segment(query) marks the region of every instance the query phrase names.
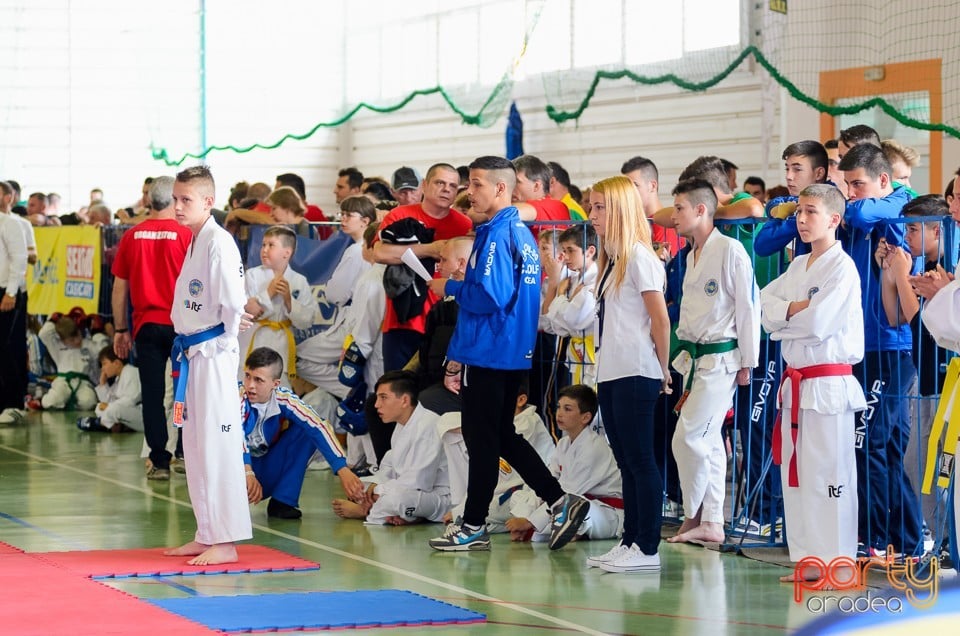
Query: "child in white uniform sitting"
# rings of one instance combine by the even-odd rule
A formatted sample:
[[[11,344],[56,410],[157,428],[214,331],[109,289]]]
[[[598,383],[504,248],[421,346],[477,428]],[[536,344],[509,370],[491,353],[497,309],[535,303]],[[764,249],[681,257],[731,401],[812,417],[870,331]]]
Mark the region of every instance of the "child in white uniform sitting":
[[[97,403],[97,396],[90,375],[94,367],[93,357],[85,344],[83,335],[74,319],[68,316],[61,316],[55,321],[48,321],[42,326],[38,335],[56,365],[57,376],[52,383],[50,390],[42,397],[41,402],[43,409],[62,409],[91,410]]]
[[[100,401],[95,408],[96,416],[80,418],[77,426],[83,430],[119,432],[134,430],[142,432],[144,427],[141,404],[141,387],[138,369],[126,363],[115,354],[111,344],[101,350],[98,357],[101,369],[100,382],[96,389],[97,396]]]
[[[623,507],[621,477],[613,454],[605,439],[589,427],[598,410],[596,393],[590,387],[580,384],[566,387],[560,390],[556,417],[557,425],[564,434],[558,443],[549,467],[565,492],[581,495],[590,500],[587,518],[576,532],[577,538],[606,539],[619,537],[623,523]],[[551,515],[547,504],[538,498],[532,491],[522,490],[512,495],[510,509],[512,516],[505,524],[513,541],[547,541],[550,535]]]

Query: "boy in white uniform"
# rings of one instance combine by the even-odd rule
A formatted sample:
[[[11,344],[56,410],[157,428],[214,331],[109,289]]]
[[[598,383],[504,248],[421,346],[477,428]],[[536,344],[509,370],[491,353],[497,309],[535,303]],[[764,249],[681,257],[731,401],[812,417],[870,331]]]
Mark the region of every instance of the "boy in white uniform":
[[[688,516],[670,542],[703,541],[719,542],[724,540],[723,521],[724,480],[726,469],[726,456],[721,431],[726,412],[730,408],[737,384],[745,385],[750,381],[752,368],[757,365],[760,333],[759,293],[749,256],[739,242],[720,233],[714,226],[713,219],[717,204],[715,189],[703,179],[689,179],[679,183],[673,192],[675,199],[673,220],[679,233],[694,243],[688,255],[677,335],[680,352],[674,359],[673,366],[686,377],[684,391],[678,403],[679,418],[672,444]]]
[[[605,439],[589,427],[598,410],[598,401],[593,389],[581,383],[562,388],[559,393],[556,419],[558,427],[564,432],[549,463],[550,470],[558,479],[564,491],[585,496],[589,501],[589,514],[576,532],[576,537],[592,539],[609,539],[619,535],[623,525],[623,508],[621,476],[613,454]],[[522,490],[511,498],[510,510],[512,517],[505,523],[513,541],[548,541],[550,534],[551,515],[547,505],[530,490]]]
[[[49,391],[43,395],[41,402],[43,409],[58,409],[71,408],[79,410],[91,410],[97,403],[97,396],[90,378],[94,365],[89,342],[85,343],[82,333],[73,318],[69,316],[61,316],[55,320],[48,320],[41,328],[38,335],[54,362],[57,370],[57,376],[52,383]]]
[[[596,356],[593,332],[596,310],[596,301],[593,290],[597,279],[597,266],[595,262],[598,246],[596,230],[591,225],[578,225],[565,230],[560,234],[559,243],[568,275],[555,285],[549,279],[545,286],[546,292],[539,328],[567,339],[566,365],[570,373],[572,384],[584,384],[593,388],[596,384]]]
[[[242,451],[244,444],[239,394],[237,390],[236,374],[240,361],[238,335],[241,328],[251,326],[243,310],[246,302],[240,253],[232,236],[218,225],[211,215],[215,192],[213,177],[205,166],[196,166],[177,174],[173,193],[176,220],[191,229],[193,238],[175,286],[171,317],[177,336],[172,354],[175,382],[174,422],[183,425],[182,437],[189,492],[197,523],[196,539],[164,553],[171,556],[191,556],[190,565],[206,565],[238,561],[235,542],[252,538],[252,528],[248,506]]]
[[[260,254],[262,264],[247,271],[245,276],[246,302],[245,311],[253,316],[256,322],[253,328],[239,335],[239,344],[245,358],[254,348],[267,347],[279,352],[283,360],[282,386],[289,387],[289,374],[294,373],[296,368],[296,346],[292,328],[307,329],[313,325],[317,306],[310,286],[305,277],[291,268],[289,262],[296,249],[296,234],[287,226],[272,226],[265,231]],[[241,367],[239,375],[242,381],[244,372]]]
[[[449,523],[462,516],[467,489],[469,458],[461,428],[461,414],[455,411],[440,416],[438,427],[450,475],[451,500],[455,507],[445,515],[444,522]],[[527,404],[529,388],[525,385],[520,385],[514,422],[517,432],[528,441],[541,457],[545,464],[550,465],[555,451],[554,441],[548,432],[534,405]],[[501,457],[497,484],[486,521],[489,533],[507,532],[506,521],[511,518],[512,497],[520,491],[524,484],[518,473]],[[534,509],[540,502],[531,491],[527,491],[535,502]]]
[[[391,439],[391,448],[383,457],[373,481],[368,488],[365,501],[360,504],[341,499],[334,500],[333,507],[337,515],[343,518],[365,519],[368,524],[405,525],[421,521],[440,522],[450,507],[450,485],[446,462],[437,431],[438,416],[417,403],[417,383],[414,373],[403,371],[391,371],[381,376],[376,386],[376,409],[383,421],[397,423]]]
[[[792,261],[787,271],[761,291],[762,323],[772,340],[782,341],[782,354],[786,367],[780,391],[781,417],[773,434],[773,458],[781,467],[788,548],[792,562],[815,556],[827,563],[839,557],[856,558],[857,546],[858,501],[856,496],[855,413],[867,407],[862,387],[853,375],[853,366],[863,358],[864,334],[859,275],[851,258],[845,253],[835,235],[846,207],[841,192],[831,185],[814,184],[799,193],[796,215],[798,235],[812,250]],[[812,569],[782,578],[786,582],[793,582],[795,577],[816,578],[819,574]]]
[[[130,429],[142,432],[144,427],[141,404],[141,387],[138,369],[118,357],[114,351],[112,345],[108,345],[100,351],[98,358],[101,369],[100,384],[95,388],[99,402],[95,410],[96,416],[81,418],[77,425],[83,430],[108,430],[112,432],[119,432]]]

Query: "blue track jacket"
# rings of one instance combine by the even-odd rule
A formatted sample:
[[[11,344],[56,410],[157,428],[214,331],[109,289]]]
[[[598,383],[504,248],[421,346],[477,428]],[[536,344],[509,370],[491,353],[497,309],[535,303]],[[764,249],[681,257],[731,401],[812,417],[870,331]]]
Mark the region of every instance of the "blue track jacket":
[[[530,231],[521,221],[516,207],[511,206],[500,210],[490,221],[478,227],[474,246],[463,281],[447,281],[444,293],[454,297],[460,308],[456,327],[447,352],[448,359],[479,367],[508,370],[531,369],[540,309],[540,295],[541,271],[538,250]]]

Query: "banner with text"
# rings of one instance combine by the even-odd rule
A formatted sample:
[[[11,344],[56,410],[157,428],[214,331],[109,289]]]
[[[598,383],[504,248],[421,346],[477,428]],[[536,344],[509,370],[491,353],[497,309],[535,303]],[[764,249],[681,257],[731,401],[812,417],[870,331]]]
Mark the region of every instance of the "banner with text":
[[[56,312],[68,312],[74,307],[79,307],[87,313],[97,313],[100,287],[101,247],[100,229],[92,226],[35,227],[38,261],[27,269],[28,313],[47,315]]]

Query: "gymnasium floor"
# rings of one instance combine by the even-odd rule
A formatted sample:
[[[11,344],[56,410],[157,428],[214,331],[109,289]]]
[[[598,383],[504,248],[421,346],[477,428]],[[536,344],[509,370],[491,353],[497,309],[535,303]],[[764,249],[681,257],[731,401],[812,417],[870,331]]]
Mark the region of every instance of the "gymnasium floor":
[[[511,544],[506,535],[495,535],[491,553],[445,554],[432,552],[425,542],[441,530],[436,525],[401,528],[369,527],[336,518],[328,503],[341,492],[337,480],[327,471],[308,471],[301,504],[304,514],[302,521],[267,520],[263,503],[253,508],[254,542],[322,563],[318,572],[177,577],[117,581],[111,584],[134,595],[147,598],[360,589],[405,589],[488,614],[488,623],[455,627],[372,629],[364,633],[495,634],[599,633],[612,634],[775,634],[792,631],[816,616],[792,601],[792,587],[776,581],[784,568],[688,545],[662,545],[663,571],[658,575],[614,575],[584,568],[585,556],[607,550],[612,542],[576,543],[553,553],[544,545]],[[70,413],[33,413],[20,426],[0,426],[0,540],[28,551],[134,548],[178,545],[192,538],[195,529],[184,476],[174,474],[170,482],[148,482],[145,478],[138,434],[95,434],[79,432]]]

